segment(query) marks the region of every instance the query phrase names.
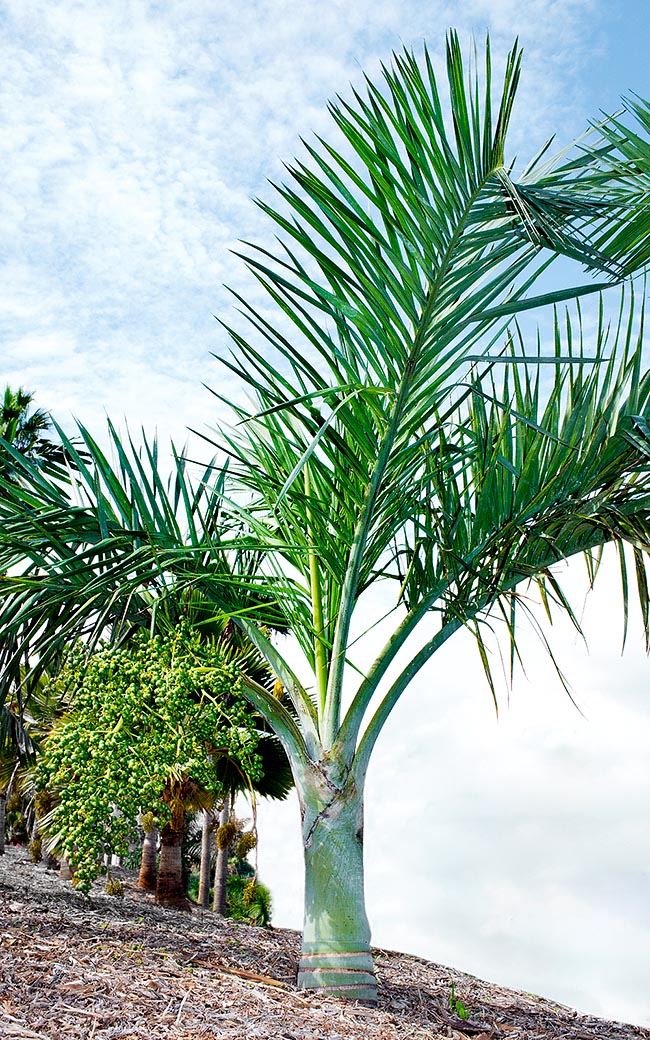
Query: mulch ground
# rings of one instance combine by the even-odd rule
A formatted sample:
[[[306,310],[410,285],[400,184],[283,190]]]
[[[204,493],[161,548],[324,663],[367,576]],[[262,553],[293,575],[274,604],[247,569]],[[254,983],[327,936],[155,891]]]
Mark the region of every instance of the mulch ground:
[[[371,1008],[294,990],[300,946],[300,934],[288,930],[255,928],[215,917],[210,911],[195,909],[191,914],[160,909],[134,886],[135,876],[122,871],[113,871],[125,884],[124,898],[108,897],[97,883],[88,902],[51,871],[33,865],[24,849],[9,848],[0,863],[0,1037],[39,1040],[142,1040],[254,1040],[438,1040],[444,1038],[490,1040],[650,1040],[650,1030],[587,1016],[539,997],[497,987],[460,972],[415,957],[380,949],[375,951],[379,986],[379,1006]],[[449,1012],[451,985],[471,1015],[465,1022]]]

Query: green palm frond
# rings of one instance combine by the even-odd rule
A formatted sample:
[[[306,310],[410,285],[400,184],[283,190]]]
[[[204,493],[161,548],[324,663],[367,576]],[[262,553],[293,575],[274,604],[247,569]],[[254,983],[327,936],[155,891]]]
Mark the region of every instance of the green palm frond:
[[[498,384],[491,372],[475,371],[463,404],[447,417],[437,452],[422,451],[419,481],[412,485],[412,517],[394,541],[392,566],[407,613],[395,640],[380,656],[379,671],[361,686],[347,724],[356,734],[371,691],[426,611],[439,617],[438,630],[416,657],[419,668],[457,628],[466,627],[474,633],[486,673],[492,681],[481,630],[496,606],[510,636],[512,659],[519,654],[516,633],[517,609],[525,603],[517,590],[525,583],[535,584],[548,611],[551,599],[581,629],[552,566],[580,553],[584,555],[593,581],[598,567],[598,553],[606,542],[619,546],[625,618],[628,612],[629,585],[624,544],[632,547],[641,609],[648,641],[648,587],[645,561],[650,550],[650,373],[640,374],[643,346],[639,327],[635,327],[633,300],[623,300],[617,327],[610,328],[601,307],[598,327],[589,336],[592,363],[554,365],[551,379],[543,380],[534,355],[527,365],[515,365]],[[554,341],[557,354],[570,360],[586,359],[587,340],[579,315],[554,315]],[[385,712],[413,673],[411,662],[396,681],[385,702]],[[507,350],[522,352],[523,343],[510,338]]]
[[[285,615],[278,608],[273,580],[260,573],[261,549],[242,529],[236,506],[230,511],[224,493],[225,472],[210,463],[194,474],[183,456],[174,451],[170,475],[163,476],[156,441],[137,447],[130,438],[125,443],[109,424],[110,458],[88,431],[80,425],[81,452],[60,429],[59,434],[76,467],[68,482],[41,470],[15,452],[18,480],[4,483],[5,493],[0,500],[0,629],[11,636],[0,644],[0,698],[5,704],[17,688],[25,689],[58,661],[65,646],[82,637],[91,648],[102,638],[121,643],[139,628],[163,629],[198,611],[200,624],[208,630],[223,616],[238,617],[243,625],[248,614],[256,619],[251,631],[256,644],[265,646],[270,642],[260,625],[285,630]],[[278,702],[252,672],[250,679],[252,695],[272,709],[275,722],[296,734],[295,711],[308,729],[314,708],[308,694],[280,661],[276,669],[293,700],[292,712]],[[30,666],[17,677],[20,664],[27,658]]]
[[[182,590],[221,589],[221,602],[233,611],[247,609],[245,587],[254,603],[257,559],[242,540],[229,549],[228,534],[232,535],[232,525],[223,515],[223,475],[208,464],[193,478],[185,459],[175,451],[170,476],[164,478],[158,465],[156,444],[145,440],[140,450],[130,441],[124,444],[111,426],[108,433],[116,462],[112,462],[86,429],[80,427],[83,455],[77,453],[75,444],[60,430],[60,439],[76,463],[76,472],[68,484],[39,470],[16,452],[15,457],[21,482],[3,484],[0,559],[4,577],[0,578],[5,598],[0,605],[3,620],[15,630],[19,621],[37,616],[49,618],[52,653],[63,641],[85,633],[97,637],[113,627],[117,637],[134,626],[150,624],[153,596],[164,611],[168,593],[177,598]],[[23,645],[47,649],[45,633],[33,645],[34,626],[23,634]],[[267,598],[265,620],[271,624],[282,621]],[[21,645],[12,650],[12,659],[19,660]],[[237,595],[235,600],[233,570],[237,570]]]

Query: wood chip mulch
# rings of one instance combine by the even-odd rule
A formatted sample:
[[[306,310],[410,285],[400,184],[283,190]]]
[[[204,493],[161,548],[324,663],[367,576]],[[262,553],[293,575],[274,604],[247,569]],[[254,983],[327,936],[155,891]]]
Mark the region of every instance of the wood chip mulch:
[[[134,886],[134,875],[114,870],[125,885],[125,898],[108,897],[97,883],[88,902],[51,871],[33,865],[24,849],[10,848],[0,862],[0,1036],[5,1040],[103,1040],[110,1037],[125,1040],[328,1040],[465,1040],[650,1040],[650,1030],[583,1015],[545,999],[491,985],[463,973],[415,957],[376,949],[380,1004],[373,1008],[294,990],[294,986],[301,936],[290,930],[253,928],[215,917],[208,911],[196,909],[190,914],[160,909]],[[471,1015],[465,1022],[449,1012],[451,985]]]

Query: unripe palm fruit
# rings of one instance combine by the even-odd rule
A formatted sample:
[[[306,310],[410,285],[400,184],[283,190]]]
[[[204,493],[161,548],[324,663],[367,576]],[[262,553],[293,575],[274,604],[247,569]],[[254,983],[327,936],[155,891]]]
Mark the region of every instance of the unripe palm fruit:
[[[243,834],[237,846],[236,855],[239,859],[244,859],[249,852],[257,846],[257,838],[253,831],[250,831]]]
[[[216,840],[217,846],[220,850],[224,850],[228,848],[232,842],[237,832],[236,824],[230,821],[220,826],[217,831],[216,836]]]

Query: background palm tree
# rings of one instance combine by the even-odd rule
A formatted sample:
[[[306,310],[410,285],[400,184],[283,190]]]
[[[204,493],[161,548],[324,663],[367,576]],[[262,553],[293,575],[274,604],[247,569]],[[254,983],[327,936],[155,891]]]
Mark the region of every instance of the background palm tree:
[[[218,822],[221,827],[230,821],[237,795],[241,793],[248,795],[254,804],[258,797],[284,800],[294,786],[290,763],[280,741],[270,730],[262,715],[258,715],[260,728],[257,750],[262,762],[261,777],[252,781],[243,774],[235,761],[224,756],[215,764],[225,796]],[[214,888],[213,909],[222,914],[226,914],[226,886],[228,867],[228,847],[222,848],[218,847],[217,851],[213,881]]]
[[[219,581],[218,554],[209,544],[220,523],[220,480],[207,483],[213,468],[203,469],[194,487],[183,459],[176,455],[174,473],[165,482],[158,468],[157,444],[144,443],[144,461],[133,448],[130,458],[111,427],[111,436],[119,464],[115,469],[85,430],[81,446],[58,429],[64,451],[71,462],[70,474],[40,472],[30,457],[16,452],[15,463],[33,504],[34,480],[47,492],[56,517],[63,501],[69,502],[68,480],[76,481],[76,493],[92,505],[74,510],[80,524],[78,545],[85,543],[90,554],[74,562],[74,554],[68,556],[72,585],[66,606],[52,587],[47,591],[38,578],[29,597],[9,595],[4,604],[5,630],[14,636],[0,648],[4,664],[1,687],[20,696],[25,687],[38,685],[45,673],[57,672],[64,649],[80,637],[88,639],[90,648],[100,634],[125,646],[142,631],[170,635],[181,622],[207,642],[220,644],[223,656],[272,691],[275,676],[244,634],[206,596],[204,589]],[[215,771],[228,794],[250,789],[265,797],[285,797],[292,784],[290,768],[281,745],[259,714],[249,721],[257,731],[263,768],[273,773],[252,781],[239,760],[225,756],[220,748],[215,758]],[[157,900],[168,905],[185,905],[180,869],[181,803],[178,791],[168,792],[176,806],[177,827],[168,826],[161,831],[163,876],[157,875]],[[174,573],[145,565],[146,577],[139,566],[159,539],[177,552],[179,545],[202,546],[201,558],[210,562],[211,576],[197,574],[191,548],[187,554],[188,573],[175,566]],[[133,559],[139,576],[136,589],[127,590],[120,579],[109,588],[103,585],[107,558],[115,562],[116,544],[107,538],[109,523],[113,535],[118,529],[124,567]],[[254,556],[237,545],[230,556],[221,552],[223,573],[232,585],[231,565],[241,571],[241,589],[237,587],[237,603],[246,611],[246,574],[254,569]],[[99,595],[87,600],[84,575],[92,557],[96,563]],[[282,619],[270,601],[265,612],[270,623],[277,626]],[[23,625],[11,626],[9,619],[22,608]],[[103,476],[107,497],[99,498],[95,493]],[[143,544],[141,528],[143,521],[149,532]],[[8,578],[7,587],[11,590],[21,583]],[[47,639],[39,623],[46,617]],[[19,488],[12,482],[12,493],[19,494]],[[39,564],[30,573],[39,574]]]
[[[63,443],[48,436],[53,424],[49,414],[40,408],[33,409],[34,394],[21,388],[14,391],[7,385],[0,408],[0,489],[2,481],[11,483],[19,478],[21,460],[55,478],[66,478],[67,468],[75,466]],[[27,678],[29,671],[29,650],[24,638],[4,632],[2,638],[2,657],[9,663],[0,693],[0,746],[20,760],[29,760],[35,752],[34,734],[27,724],[31,705],[37,715],[42,713],[43,703],[34,705],[34,698],[38,703],[38,677]]]
[[[61,443],[51,439],[48,433],[52,427],[52,421],[48,413],[39,408],[32,409],[34,394],[19,387],[15,392],[7,385],[0,409],[0,437],[5,443],[5,450],[0,449],[0,474],[9,479],[15,472],[15,463],[7,446],[40,467],[51,471],[63,472],[68,457],[65,449]]]
[[[235,663],[238,670],[272,693],[276,684],[275,678],[266,661],[238,626],[201,593],[192,587],[179,589],[177,595],[173,595],[171,584],[154,616],[159,631],[167,631],[182,620],[200,634],[203,639],[216,642],[220,647],[225,659]],[[215,757],[213,766],[223,800],[218,823],[227,823],[238,794],[247,794],[253,801],[258,797],[283,800],[293,787],[291,768],[281,743],[260,714],[252,710],[251,723],[256,729],[257,751],[261,761],[261,775],[253,778],[245,772],[237,759],[222,753]],[[203,812],[201,868],[198,898],[199,905],[208,906],[210,885],[209,868],[211,858],[209,845],[214,843],[215,825],[209,820],[210,812],[207,807]],[[228,864],[228,850],[217,849],[215,870],[213,876],[214,894],[213,909],[223,915],[226,911],[226,884]],[[152,600],[152,621],[156,601]]]
[[[583,551],[595,576],[601,545],[617,543],[627,590],[624,542],[632,544],[645,619],[649,610],[644,554],[650,545],[649,388],[631,291],[608,320],[604,302],[587,336],[578,311],[554,314],[547,334],[533,334],[532,349],[514,321],[524,312],[605,290],[645,267],[649,255],[650,111],[644,101],[625,102],[626,116],[599,121],[573,151],[548,160],[546,146],[517,177],[504,149],[520,71],[519,47],[510,53],[495,106],[488,45],[482,74],[466,73],[455,33],[447,41],[447,108],[428,52],[420,62],[405,50],[383,72],[383,83],[330,107],[340,143],[317,142],[291,171],[292,184],[279,187],[280,209],[262,205],[285,239],[279,252],[250,248],[247,263],[278,309],[278,320],[240,300],[253,329],[250,340],[234,328],[235,354],[225,362],[253,391],[253,410],[235,409],[235,427],[221,431],[218,443],[229,455],[228,476],[207,473],[202,487],[222,523],[195,527],[190,542],[181,542],[160,498],[142,500],[142,471],[129,462],[118,480],[86,433],[83,440],[96,459],[93,474],[81,475],[88,505],[72,510],[68,499],[23,469],[24,483],[3,506],[2,558],[25,573],[13,581],[12,611],[3,622],[30,627],[46,661],[64,634],[85,628],[94,635],[130,616],[144,586],[170,580],[195,586],[238,623],[281,679],[292,710],[252,680],[245,693],[283,743],[300,797],[306,870],[304,935],[299,984],[359,999],[377,998],[363,888],[363,789],[369,758],[386,719],[415,674],[459,627],[471,628],[487,665],[481,627],[491,615],[502,616],[515,653],[520,583],[530,581],[575,618],[551,568],[556,561]],[[394,590],[390,635],[369,668],[353,661],[352,619],[366,613],[367,591],[381,583]],[[263,624],[273,610],[296,636],[311,674],[305,683],[293,672]],[[588,271],[571,282],[565,265],[554,283],[551,266],[561,256]],[[56,622],[43,636],[47,616]]]

